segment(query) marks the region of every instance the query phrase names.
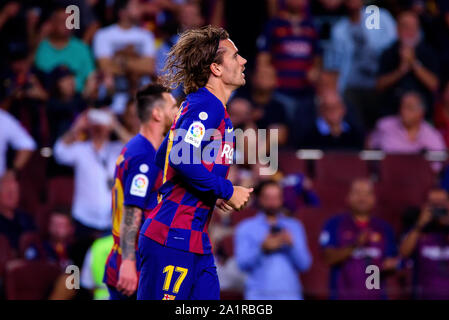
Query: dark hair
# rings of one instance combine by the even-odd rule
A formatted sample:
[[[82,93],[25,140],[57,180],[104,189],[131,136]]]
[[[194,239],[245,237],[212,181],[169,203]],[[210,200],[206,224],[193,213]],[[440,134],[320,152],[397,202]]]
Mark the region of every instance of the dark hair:
[[[66,217],[70,220],[72,221],[72,218],[71,211],[70,207],[63,205],[59,205],[61,206],[56,206],[52,208],[50,212],[50,216],[57,215],[61,215]]]
[[[139,119],[143,123],[147,121],[151,118],[151,113],[157,101],[162,100],[163,98],[163,93],[168,93],[171,91],[164,86],[160,84],[150,84],[138,90],[136,94],[136,99],[135,97],[137,109]]]
[[[277,182],[274,180],[268,179],[270,180],[265,180],[259,183],[256,187],[254,191],[255,194],[258,198],[266,187],[273,185],[279,188],[281,188],[281,187],[278,182]]]
[[[229,39],[229,33],[222,28],[214,27],[210,25],[197,29],[191,29],[186,31],[181,34],[178,42],[173,46],[168,55],[161,79],[164,85],[173,90],[183,83],[185,95],[191,93],[206,85],[211,72],[210,67],[211,63],[222,63],[223,51],[219,49],[219,41]]]

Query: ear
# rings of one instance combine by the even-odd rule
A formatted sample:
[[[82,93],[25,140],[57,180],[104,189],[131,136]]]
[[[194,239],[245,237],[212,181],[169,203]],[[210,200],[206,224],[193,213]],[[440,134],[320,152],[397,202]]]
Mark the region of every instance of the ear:
[[[212,74],[217,77],[221,76],[222,72],[222,66],[216,63],[213,63],[210,65],[210,69]]]
[[[162,121],[163,117],[162,111],[160,107],[156,106],[155,106],[152,111],[152,117],[155,121],[159,122]]]

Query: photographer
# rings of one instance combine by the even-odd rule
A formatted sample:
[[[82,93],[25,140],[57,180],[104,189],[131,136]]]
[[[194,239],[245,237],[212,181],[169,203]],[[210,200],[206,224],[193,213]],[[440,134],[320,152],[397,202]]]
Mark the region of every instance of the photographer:
[[[448,211],[449,205],[449,198],[447,192],[442,189],[436,188],[429,191],[427,203],[423,206],[415,223],[404,237],[400,246],[400,253],[404,258],[409,257],[414,261],[414,290],[415,298],[420,299],[449,299],[449,215]]]
[[[239,224],[236,230],[235,242],[236,260],[240,268],[248,274],[245,293],[245,299],[250,300],[256,299],[265,300],[282,299],[287,300],[302,299],[302,289],[298,276],[298,272],[304,272],[310,267],[312,259],[306,241],[306,235],[303,225],[298,221],[283,214],[282,209],[283,196],[281,188],[278,183],[269,180],[262,182],[256,190],[260,211],[256,216],[248,219]]]

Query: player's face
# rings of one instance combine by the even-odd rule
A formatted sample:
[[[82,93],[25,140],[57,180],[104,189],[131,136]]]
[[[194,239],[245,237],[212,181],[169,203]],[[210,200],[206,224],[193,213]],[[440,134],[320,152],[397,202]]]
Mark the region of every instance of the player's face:
[[[220,41],[220,48],[223,48],[225,50],[223,54],[222,69],[222,73],[221,78],[225,85],[235,88],[242,86],[246,83],[244,71],[247,60],[242,57],[238,54],[238,50],[234,44],[230,39]]]
[[[164,135],[167,133],[172,125],[178,110],[178,107],[176,99],[174,98],[172,94],[168,93],[163,93],[164,103],[163,109],[164,117]]]

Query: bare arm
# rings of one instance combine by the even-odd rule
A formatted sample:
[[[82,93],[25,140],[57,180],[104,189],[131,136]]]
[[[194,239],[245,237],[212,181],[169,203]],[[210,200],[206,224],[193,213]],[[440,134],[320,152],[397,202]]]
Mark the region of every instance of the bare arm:
[[[412,66],[414,72],[417,77],[430,91],[434,92],[438,89],[439,85],[439,82],[438,77],[419,62],[415,61]]]
[[[392,86],[396,83],[409,71],[408,68],[402,67],[399,68],[393,71],[378,78],[376,86],[377,89],[382,91],[383,90],[387,89]]]
[[[154,74],[155,68],[155,62],[153,58],[147,57],[137,57],[135,58],[129,58],[125,60],[124,61],[126,70],[135,74],[142,75],[150,75]]]
[[[352,253],[353,253],[354,247],[346,247],[342,248],[328,248],[324,249],[324,257],[325,261],[330,265],[333,265],[338,264],[345,261],[346,260],[351,257]]]
[[[17,151],[13,162],[13,169],[17,171],[22,169],[28,161],[30,158],[33,152],[32,150],[26,150],[22,149]]]

